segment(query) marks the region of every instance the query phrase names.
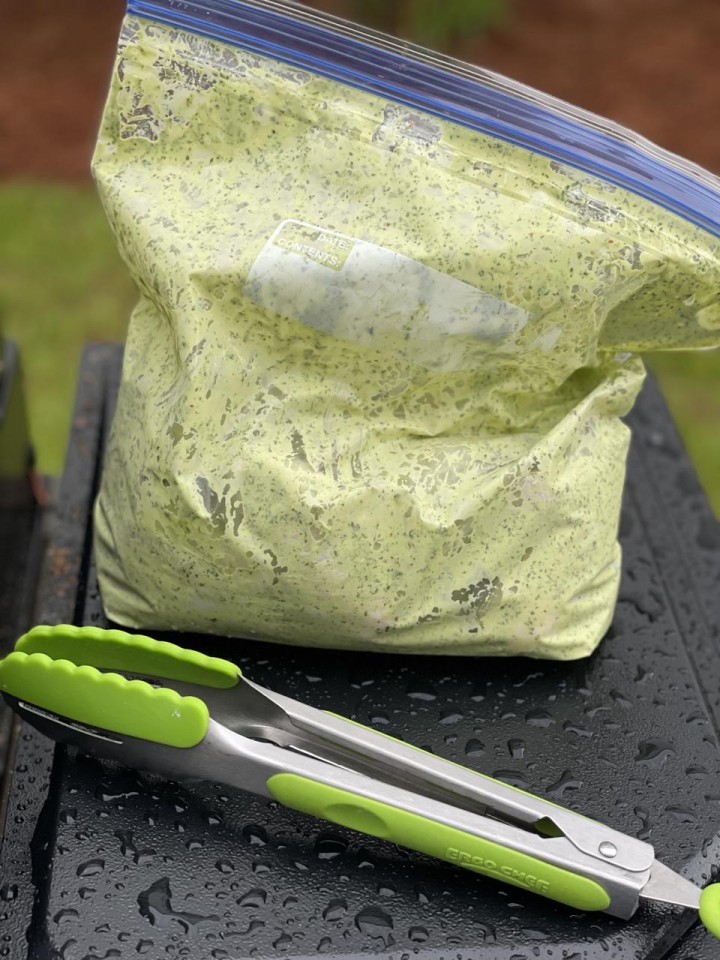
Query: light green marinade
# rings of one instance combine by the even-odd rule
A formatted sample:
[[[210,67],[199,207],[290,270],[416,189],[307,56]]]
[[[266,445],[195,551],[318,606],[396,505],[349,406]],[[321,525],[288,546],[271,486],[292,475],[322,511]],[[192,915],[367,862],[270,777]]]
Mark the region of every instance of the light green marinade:
[[[95,515],[98,565],[105,610],[114,621],[139,628],[201,631],[318,646],[456,654],[513,654],[568,659],[590,654],[611,622],[621,568],[617,529],[629,434],[618,418],[628,412],[643,380],[639,350],[707,346],[720,343],[717,240],[629,192],[511,145],[289,66],[148,21],[127,18],[94,161],[94,171],[107,214],[142,297],[131,321],[120,394]]]

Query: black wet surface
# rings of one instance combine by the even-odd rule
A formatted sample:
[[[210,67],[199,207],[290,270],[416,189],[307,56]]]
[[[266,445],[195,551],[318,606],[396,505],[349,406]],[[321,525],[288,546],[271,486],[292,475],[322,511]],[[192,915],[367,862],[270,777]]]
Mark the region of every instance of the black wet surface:
[[[0,892],[0,956],[93,960],[142,956],[224,960],[249,957],[380,954],[399,958],[507,958],[663,958],[695,920],[691,915],[669,908],[645,905],[630,922],[574,911],[525,892],[289,810],[215,782],[180,786],[68,753],[27,729],[18,744],[9,800]],[[250,678],[277,691],[349,717],[584,813],[655,845],[657,857],[698,883],[708,880],[719,855],[720,757],[716,731],[720,669],[709,654],[716,645],[707,625],[713,618],[720,553],[720,538],[653,387],[641,398],[623,518],[624,578],[613,626],[594,657],[576,663],[352,654],[183,636],[181,642],[236,659]],[[88,544],[78,523],[92,491],[101,421],[89,415],[75,432],[59,537],[68,551],[67,584],[46,569],[40,619],[58,622],[76,615],[77,622],[103,623],[91,562],[77,566]],[[79,404],[98,405],[104,378],[116,374],[117,355],[97,347],[86,359]],[[674,960],[715,956],[716,944],[702,937],[670,954]],[[665,446],[646,443],[652,428]]]

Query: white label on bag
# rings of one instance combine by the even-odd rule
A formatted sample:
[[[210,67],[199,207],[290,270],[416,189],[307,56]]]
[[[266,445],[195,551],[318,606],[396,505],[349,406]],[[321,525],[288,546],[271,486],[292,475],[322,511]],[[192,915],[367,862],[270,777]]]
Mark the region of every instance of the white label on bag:
[[[299,221],[287,219],[278,226],[259,254],[250,271],[242,292],[249,300],[271,312],[292,319],[330,335],[409,360],[433,371],[469,369],[480,365],[484,354],[502,341],[505,349],[528,320],[528,312],[390,249]]]

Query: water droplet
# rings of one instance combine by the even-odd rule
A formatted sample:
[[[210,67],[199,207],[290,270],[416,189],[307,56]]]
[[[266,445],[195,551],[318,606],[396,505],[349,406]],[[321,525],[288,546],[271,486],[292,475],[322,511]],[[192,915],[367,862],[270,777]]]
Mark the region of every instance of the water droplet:
[[[582,785],[582,781],[576,778],[569,770],[564,770],[558,781],[548,787],[547,790],[548,795],[558,798],[563,797],[566,791],[580,788]]]
[[[334,834],[321,834],[318,838],[315,845],[315,852],[319,859],[333,859],[345,852],[347,850],[348,844],[346,840]]]
[[[419,903],[424,904],[429,904],[430,900],[427,894],[420,888],[416,886],[415,891],[416,897]]]
[[[583,738],[590,738],[594,736],[593,732],[577,725],[568,720],[563,723],[563,731]]]
[[[542,728],[550,726],[556,722],[554,717],[547,711],[542,709],[529,710],[525,717],[525,722],[529,725]]]
[[[597,754],[597,758],[598,762],[607,767],[611,769],[615,770],[619,769],[619,765],[608,757],[602,754]]]
[[[292,938],[288,933],[283,932],[272,944],[275,949],[280,950],[285,950],[289,948],[292,943]]]
[[[526,779],[518,772],[509,770],[497,770],[491,774],[493,778],[501,780],[509,785],[525,790],[530,790],[530,785]]]
[[[615,689],[612,689],[609,694],[612,699],[623,709],[630,709],[632,706],[632,702],[619,691]]]
[[[126,790],[114,791],[105,785],[101,784],[95,789],[95,797],[104,802],[115,802],[128,799],[134,797],[139,796],[139,790],[132,788]]]
[[[378,884],[377,889],[378,894],[384,897],[388,898],[392,897],[396,894],[396,890],[392,887],[386,884]]]
[[[247,929],[230,933],[226,933],[227,937],[231,936],[236,937],[243,937],[251,935],[256,931],[265,927],[265,922],[258,919],[251,919],[247,928]]]
[[[191,851],[198,849],[204,848],[204,842],[199,840],[188,840],[185,845],[188,850]]]
[[[265,904],[267,899],[267,893],[263,888],[255,887],[249,890],[237,900],[238,906],[242,907],[259,908]]]
[[[76,872],[77,876],[84,878],[98,875],[104,870],[105,864],[104,860],[99,858],[90,860],[79,865]]]
[[[154,945],[154,941],[147,939],[140,939],[136,946],[136,952],[139,954],[147,954]]]
[[[249,824],[242,828],[242,835],[249,844],[259,846],[263,846],[267,844],[268,840],[266,831],[260,826],[253,824]]]
[[[59,818],[60,822],[67,824],[75,824],[77,817],[77,809],[72,807],[63,809],[60,813]]]
[[[445,725],[450,725],[459,722],[464,718],[464,714],[462,712],[455,710],[452,710],[441,713],[439,723]]]
[[[219,814],[215,813],[208,813],[206,817],[206,822],[211,826],[216,826],[222,824],[223,820]]]
[[[433,687],[429,685],[412,683],[412,685],[408,687],[407,696],[413,699],[421,701],[430,702],[437,699],[437,694]]]
[[[464,750],[465,755],[471,757],[482,756],[485,752],[485,744],[478,739],[472,737],[466,744]]]
[[[361,674],[352,674],[350,682],[352,687],[357,689],[374,685],[376,681],[376,677],[369,677],[364,672]]]
[[[497,940],[495,928],[490,924],[478,922],[477,925],[477,931],[483,942],[493,942]],[[508,903],[508,907],[512,909],[522,909],[522,905],[514,903]]]
[[[637,763],[657,767],[662,766],[668,758],[675,756],[675,751],[672,745],[665,741],[658,739],[652,739],[642,742],[638,746],[638,755],[634,758]]]
[[[389,946],[393,941],[390,931],[393,927],[392,917],[378,906],[369,906],[362,909],[355,917],[355,924],[362,933],[374,939],[382,940],[385,946]]]
[[[262,860],[258,860],[253,862],[251,868],[253,873],[260,874],[264,874],[269,872],[271,868],[270,864],[266,861]]]
[[[78,910],[71,908],[64,908],[57,912],[53,917],[53,922],[59,925],[67,922],[76,920],[79,918],[79,914]]]
[[[384,725],[389,724],[390,720],[389,716],[385,712],[377,711],[370,716],[370,720],[371,724],[380,725]]]
[[[665,808],[665,812],[669,814],[678,822],[683,824],[687,824],[696,822],[697,818],[696,814],[690,809],[684,806],[669,806]]]
[[[685,773],[689,778],[696,780],[704,780],[709,774],[707,769],[701,766],[690,766],[686,768]]]
[[[235,868],[233,863],[226,859],[219,859],[215,864],[216,869],[220,871],[221,873],[226,874],[233,872]]]
[[[114,834],[121,842],[121,851],[122,855],[127,855],[128,852],[133,853],[135,849],[133,842],[133,833],[128,830],[117,830]]]
[[[426,928],[422,926],[417,925],[410,928],[408,934],[409,939],[414,942],[422,943],[427,941],[429,934]]]
[[[340,920],[345,914],[348,908],[347,902],[343,899],[332,899],[323,911],[322,915],[324,920],[331,921]]]
[[[525,742],[521,739],[510,739],[508,742],[508,747],[510,755],[513,759],[522,759],[525,751]]]
[[[15,900],[18,895],[18,885],[14,883],[4,883],[0,889],[0,897],[3,901],[8,902]]]
[[[78,893],[81,899],[85,899],[89,898],[92,894],[96,892],[95,888],[92,888],[84,886],[79,889]]]
[[[634,809],[635,815],[639,817],[641,821],[641,829],[637,834],[637,838],[641,840],[648,840],[650,837],[652,832],[652,828],[649,824],[649,815],[647,810],[637,805]]]
[[[317,952],[322,953],[328,952],[332,945],[332,940],[328,937],[323,937],[320,941],[317,946]]]
[[[121,852],[123,856],[131,855],[137,864],[142,864],[150,862],[155,854],[154,850],[150,848],[140,848],[135,845],[132,831],[128,830],[117,830],[114,835],[121,841]]]
[[[175,911],[172,906],[172,895],[169,878],[163,877],[152,884],[150,888],[141,892],[137,899],[141,915],[149,920],[151,924],[166,928],[169,922],[176,922],[181,927],[184,933],[188,933],[191,927],[203,922],[218,921],[219,917],[212,915],[207,916],[183,911]]]

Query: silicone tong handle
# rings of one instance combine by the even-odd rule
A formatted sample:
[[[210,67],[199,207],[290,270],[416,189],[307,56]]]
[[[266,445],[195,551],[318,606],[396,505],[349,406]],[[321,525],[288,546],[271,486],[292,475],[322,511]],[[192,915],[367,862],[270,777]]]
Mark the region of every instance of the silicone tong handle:
[[[88,665],[107,670],[117,670],[152,677],[183,681],[213,688],[229,688],[236,685],[241,675],[240,668],[226,660],[208,656],[172,643],[115,629],[111,630],[88,626],[80,627],[62,624],[55,626],[37,626],[19,638],[15,645],[15,650],[30,654],[43,653],[53,659],[65,659],[77,665]]]
[[[182,696],[172,689],[155,687],[142,680],[129,680],[117,673],[100,670],[120,671],[165,679],[183,681],[211,688],[230,688],[238,683],[241,673],[235,664],[166,642],[117,630],[60,625],[36,627],[19,638],[12,653],[0,661],[0,690],[17,699],[68,719],[100,729],[178,747],[191,747],[200,742],[207,731],[209,716],[207,705],[197,697]]]
[[[175,747],[193,747],[202,740],[208,728],[209,714],[206,704],[197,697],[184,697],[169,688],[155,688],[143,680],[129,680],[116,673],[102,673],[92,665],[79,666],[65,659],[53,659],[43,653],[26,653],[16,650],[0,661],[0,691],[22,702],[63,718],[107,732],[131,736]]]
[[[603,887],[595,881],[523,853],[408,811],[294,774],[279,773],[272,776],[266,784],[274,798],[286,806],[429,855],[472,871],[493,877],[578,909],[602,911],[611,903],[609,896]],[[346,721],[360,726],[356,721]]]
[[[703,889],[700,898],[699,915],[702,925],[715,937],[720,939],[720,883],[714,883]]]

